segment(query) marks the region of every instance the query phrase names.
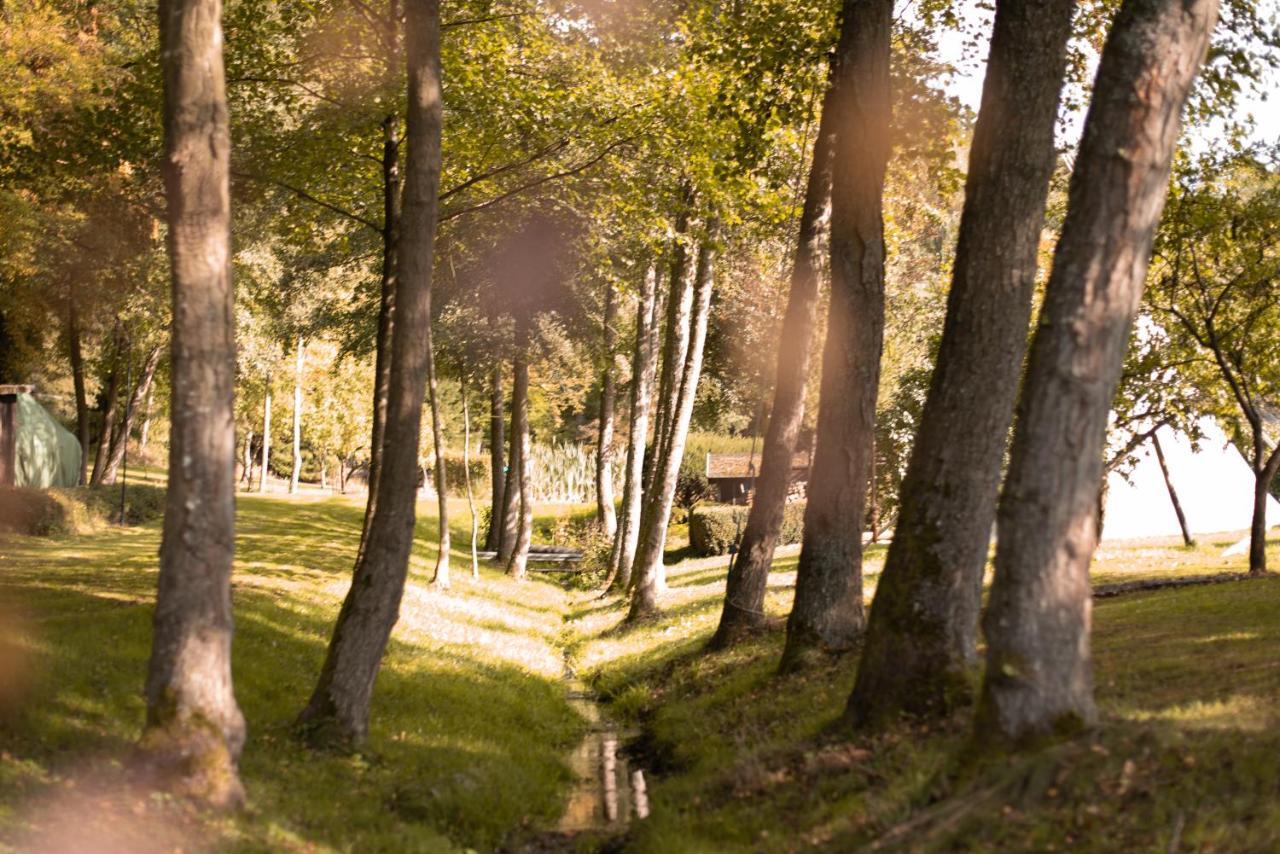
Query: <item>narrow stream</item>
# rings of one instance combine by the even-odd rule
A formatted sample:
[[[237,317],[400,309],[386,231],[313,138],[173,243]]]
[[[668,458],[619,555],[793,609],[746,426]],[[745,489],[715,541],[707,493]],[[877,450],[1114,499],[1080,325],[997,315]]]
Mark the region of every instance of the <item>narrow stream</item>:
[[[605,713],[597,696],[567,670],[566,677],[567,698],[570,704],[589,724],[588,732],[571,757],[571,765],[577,779],[558,829],[560,833],[572,834],[587,831],[604,831],[621,830],[634,819],[642,819],[648,816],[648,802],[643,771],[632,768],[620,748],[630,734],[618,729]]]

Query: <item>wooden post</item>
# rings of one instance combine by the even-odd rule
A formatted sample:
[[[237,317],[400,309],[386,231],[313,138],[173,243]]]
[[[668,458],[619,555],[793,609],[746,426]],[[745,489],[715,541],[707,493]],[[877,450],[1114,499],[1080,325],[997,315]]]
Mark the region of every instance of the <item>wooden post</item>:
[[[24,385],[0,385],[0,487],[11,487],[16,485],[17,466],[16,453],[17,409],[17,396],[22,393],[30,393],[34,386]]]

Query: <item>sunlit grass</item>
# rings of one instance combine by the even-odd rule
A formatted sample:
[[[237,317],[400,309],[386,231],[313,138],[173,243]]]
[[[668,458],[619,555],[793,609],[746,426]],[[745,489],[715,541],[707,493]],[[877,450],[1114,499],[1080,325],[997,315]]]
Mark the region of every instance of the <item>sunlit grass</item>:
[[[453,509],[453,587],[445,592],[428,585],[435,564],[433,502],[422,502],[410,581],[376,689],[369,746],[355,758],[305,750],[291,735],[291,724],[314,684],[339,604],[348,587],[363,509],[355,499],[291,501],[278,497],[240,496],[234,586],[237,625],[233,666],[237,695],[250,729],[241,767],[251,807],[234,822],[176,812],[186,834],[211,835],[236,848],[439,849],[453,847],[492,847],[525,829],[553,825],[572,777],[565,759],[584,726],[566,702],[561,681],[564,590],[538,577],[517,585],[489,566],[471,580],[465,504]],[[9,541],[0,555],[0,601],[18,604],[26,616],[23,644],[34,678],[24,707],[0,729],[0,839],[51,832],[50,794],[109,772],[128,756],[143,721],[142,686],[149,646],[159,540],[159,524],[132,529],[112,528],[87,537]],[[123,811],[143,822],[171,821],[175,809],[142,802]]]

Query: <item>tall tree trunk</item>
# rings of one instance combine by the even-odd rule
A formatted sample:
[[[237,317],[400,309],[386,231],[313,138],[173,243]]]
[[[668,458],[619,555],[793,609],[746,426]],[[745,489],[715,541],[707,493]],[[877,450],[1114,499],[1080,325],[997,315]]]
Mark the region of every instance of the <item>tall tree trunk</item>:
[[[505,408],[502,378],[502,363],[499,359],[492,367],[490,382],[490,403],[489,434],[491,486],[490,516],[484,550],[497,552],[501,541],[506,480],[505,447]]]
[[[615,287],[611,281],[606,284],[603,324],[603,341],[604,359],[599,417],[596,468],[597,519],[604,535],[613,538],[617,530],[617,519],[613,493],[614,415],[616,391],[615,349],[616,345],[616,304]]]
[[[234,549],[234,391],[235,377],[234,302],[230,265],[229,130],[222,59],[221,6],[219,0],[161,0],[159,10],[164,96],[165,156],[163,170],[168,207],[172,307],[171,362],[171,425],[168,480],[151,651],[146,680],[146,723],[142,743],[153,764],[182,792],[221,807],[233,806],[244,800],[237,769],[246,729],[233,692],[231,662],[233,626],[230,586]]]
[[[521,404],[513,382],[511,413],[511,427],[508,438],[507,469],[504,480],[503,503],[501,509],[501,523],[498,550],[498,560],[505,567],[509,562],[517,544],[520,518],[520,496],[521,474],[523,470],[522,435],[517,428],[517,410]],[[513,359],[513,376],[519,372],[519,367]],[[527,395],[527,384],[524,393]]]
[[[1066,64],[1066,47],[1075,0],[998,0],[981,106],[973,140],[951,290],[938,359],[900,495],[897,525],[869,617],[865,642],[849,710],[855,723],[869,725],[898,714],[940,715],[973,700],[981,593],[1002,467],[1025,350],[1047,193],[1055,159],[1054,128]]]
[[[82,352],[81,332],[76,292],[73,286],[68,299],[68,340],[76,406],[76,434],[82,450],[82,461],[77,480],[78,484],[84,484],[86,475],[83,461],[87,457],[89,445],[89,410],[87,400],[84,363]]]
[[[528,552],[531,543],[533,514],[531,482],[531,457],[528,395],[529,379],[529,367],[528,360],[529,338],[526,324],[522,322],[518,337],[517,351],[514,361],[515,371],[512,408],[512,449],[513,467],[518,467],[516,486],[519,500],[518,523],[506,563],[506,574],[518,579],[523,579],[527,571]]]
[[[783,668],[795,667],[813,649],[848,650],[863,629],[862,540],[883,338],[885,245],[883,237],[882,198],[890,141],[889,51],[893,0],[845,0],[831,99],[836,144],[832,175],[832,208],[830,234],[831,292],[816,438],[794,602],[788,622]]]
[[[240,481],[243,488],[247,491],[250,487],[252,483],[252,469],[253,465],[252,446],[255,433],[250,429],[246,435],[243,449],[242,462],[242,471]]]
[[[633,574],[634,591],[627,620],[634,621],[652,616],[658,609],[656,596],[665,589],[664,556],[666,537],[688,430],[701,371],[713,286],[713,245],[719,225],[713,220],[707,223],[707,233],[699,247],[691,296],[692,312],[687,322],[679,315],[676,320],[686,326],[686,357],[682,367],[677,370],[676,393],[672,400],[670,428],[666,435],[666,445],[660,451],[661,467],[655,466],[654,489],[648,500],[642,517]]]
[[[367,499],[359,551],[364,548],[379,492],[377,487],[382,468],[393,353],[392,339],[394,327],[402,211],[399,122],[401,117],[396,113],[388,113],[382,120],[383,148],[381,162],[383,201],[383,219],[381,235],[383,253],[380,280],[380,293],[375,353],[375,374]],[[399,30],[402,4],[401,0],[389,0],[386,21],[387,25],[384,60],[384,73],[389,83],[400,76]]]
[[[1153,235],[1162,210],[1181,111],[1216,20],[1217,0],[1124,0],[1103,51],[1068,197],[1068,208],[1031,351],[1019,405],[1009,470],[1000,502],[995,578],[983,624],[988,643],[987,666],[978,712],[977,737],[990,742],[1017,743],[1064,734],[1095,718],[1090,657],[1090,593],[1088,570],[1098,539],[1095,504],[1103,474],[1105,430],[1132,323],[1141,300]]]
[[[260,478],[258,492],[266,493],[269,477],[270,451],[271,439],[272,399],[271,384],[272,380],[268,376],[264,404]]]
[[[296,343],[296,352],[294,394],[292,420],[292,464],[289,493],[297,494],[299,487],[301,468],[301,413],[303,402],[303,382],[305,347],[303,339],[299,336]]]
[[[114,335],[114,357],[105,393],[102,419],[94,461],[89,481],[90,485],[100,485],[110,452],[111,441],[115,431],[122,367],[126,357],[123,331],[118,323]]]
[[[810,352],[819,296],[821,254],[825,221],[829,211],[834,124],[830,89],[823,106],[800,218],[796,255],[792,266],[789,296],[780,333],[773,405],[763,445],[761,463],[747,522],[728,574],[722,616],[710,646],[721,650],[764,623],[764,604],[768,577],[784,515],[787,495],[791,484],[793,462],[803,422],[806,388],[810,365]]]
[[[148,385],[143,403],[143,420],[140,431],[139,446],[140,455],[145,456],[149,442],[150,429],[152,424],[153,416],[152,402],[154,390],[154,382]]]
[[[645,276],[638,301],[630,405],[630,418],[623,501],[623,514],[616,533],[611,558],[611,576],[605,585],[607,589],[626,591],[630,586],[633,563],[637,546],[643,502],[642,486],[644,474],[644,461],[657,356],[657,268],[651,265]]]
[[[479,578],[478,557],[478,519],[476,513],[475,499],[472,481],[470,452],[471,453],[469,401],[465,377],[461,383],[464,424],[464,447],[463,451],[464,471],[464,477],[471,527],[470,547],[471,557],[471,576],[474,581]]]
[[[437,215],[442,111],[439,63],[439,8],[437,0],[407,0],[406,5],[406,49],[408,64],[407,153],[394,328],[391,339],[391,373],[382,461],[375,507],[355,569],[352,585],[340,611],[319,682],[299,722],[315,741],[342,746],[356,746],[366,739],[371,695],[386,644],[396,621],[406,579],[415,526],[416,469],[428,361],[432,262]]]
[[[127,443],[134,422],[145,398],[149,394],[163,351],[163,346],[156,346],[149,351],[144,362],[140,376],[132,389],[124,411],[120,426],[113,437],[108,458],[101,475],[100,482],[105,485],[115,484],[118,471],[127,451]]]
[[[427,346],[428,350],[427,369],[428,396],[431,414],[434,457],[434,476],[438,502],[439,527],[438,542],[438,554],[433,581],[435,585],[446,589],[450,586],[449,561],[451,547],[448,510],[448,493],[446,455],[442,418],[440,411],[432,331],[429,326],[427,332]]]
[[[1267,505],[1270,494],[1270,486],[1276,479],[1280,466],[1280,444],[1267,456],[1260,421],[1255,427],[1255,460],[1254,464],[1255,484],[1250,542],[1249,563],[1249,571],[1251,575],[1261,575],[1266,573],[1266,555]]]
[[[1189,529],[1185,514],[1173,483],[1164,453],[1157,432],[1151,434],[1151,442],[1175,513],[1179,524],[1184,543],[1188,547],[1195,546],[1195,541]],[[1099,525],[1099,533],[1102,525]]]

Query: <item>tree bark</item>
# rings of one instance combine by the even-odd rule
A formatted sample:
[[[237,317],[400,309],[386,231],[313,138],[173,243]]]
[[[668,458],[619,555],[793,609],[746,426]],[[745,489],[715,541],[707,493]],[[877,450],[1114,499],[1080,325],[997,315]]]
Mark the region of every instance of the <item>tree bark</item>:
[[[654,488],[642,515],[638,548],[633,571],[633,596],[627,618],[630,622],[650,617],[658,611],[657,597],[665,588],[664,552],[667,532],[688,430],[700,376],[713,287],[712,258],[718,223],[713,220],[707,224],[707,233],[699,246],[691,296],[691,314],[685,322],[683,309],[677,313],[677,322],[685,325],[687,334],[674,337],[686,340],[684,364],[676,371],[675,395],[672,400],[670,429],[666,432],[666,445],[659,452],[660,465],[655,465]]]
[[[470,517],[471,531],[470,543],[471,561],[471,576],[473,580],[479,580],[478,549],[478,524],[470,464],[471,442],[469,399],[465,377],[461,383],[464,424],[464,447],[463,451],[464,471],[464,479]]]
[[[237,769],[246,729],[233,692],[231,662],[233,626],[230,586],[234,549],[234,392],[235,376],[234,303],[230,263],[229,124],[225,94],[219,0],[161,0],[159,10],[164,96],[165,157],[163,171],[168,207],[172,307],[171,364],[172,382],[169,469],[152,646],[146,680],[146,725],[141,744],[152,762],[178,791],[219,807],[232,807],[244,800]]]
[[[126,453],[128,440],[133,424],[145,398],[149,395],[156,371],[163,354],[163,346],[155,346],[148,353],[143,365],[141,375],[131,391],[129,399],[126,404],[120,426],[113,436],[107,461],[101,474],[100,483],[104,485],[115,484],[118,471]]]
[[[391,338],[391,370],[382,461],[374,512],[355,569],[352,585],[340,611],[319,682],[299,721],[313,742],[341,747],[358,746],[367,736],[369,709],[374,683],[402,599],[415,527],[416,470],[428,360],[432,261],[437,218],[442,112],[439,61],[439,8],[437,0],[408,0],[406,7],[406,47],[408,71],[407,148],[401,236],[398,246],[395,323]]]
[[[1217,0],[1124,0],[1103,51],[1068,198],[1067,211],[1031,352],[1019,405],[1009,470],[1000,503],[995,578],[983,624],[988,642],[987,667],[977,717],[977,738],[991,743],[1018,744],[1074,731],[1095,720],[1090,654],[1090,596],[1088,569],[1098,540],[1095,503],[1102,475],[1105,429],[1133,319],[1140,304],[1154,231],[1162,211],[1181,112],[1216,20]]]
[[[856,724],[871,725],[901,712],[924,716],[941,715],[973,700],[981,594],[1001,472],[1026,345],[1046,199],[1055,159],[1054,129],[1063,81],[1074,0],[998,0],[980,112],[973,140],[953,276],[939,355],[901,492],[897,525],[872,606],[849,713]]]
[[[501,541],[506,480],[505,447],[505,408],[502,378],[502,361],[496,361],[491,372],[489,434],[491,485],[490,515],[484,550],[497,552]]]
[[[529,337],[522,321],[522,329],[517,333],[518,339],[517,351],[514,361],[514,378],[512,412],[512,466],[518,470],[514,487],[518,492],[518,513],[516,530],[510,540],[510,552],[506,560],[506,573],[513,578],[522,579],[526,576],[528,553],[531,542],[533,511],[532,507],[529,414],[528,400],[529,370],[528,357]],[[509,483],[507,489],[512,489],[514,485]]]
[[[831,105],[834,115],[836,150],[832,173],[832,209],[830,233],[831,291],[812,476],[810,480],[794,602],[789,620],[782,664],[785,670],[799,665],[810,650],[848,650],[863,629],[862,540],[883,338],[885,245],[883,237],[882,198],[890,141],[889,51],[892,13],[892,0],[845,0]]]
[[[145,456],[148,447],[150,430],[153,418],[152,401],[154,390],[154,381],[147,387],[145,397],[143,403],[143,422],[140,430],[139,447],[139,451],[141,455]]]
[[[447,498],[448,494],[446,456],[442,419],[439,404],[432,331],[428,325],[427,336],[427,384],[432,423],[435,486],[438,500],[439,529],[438,538],[438,553],[433,584],[446,589],[450,587],[449,562],[451,546]]]
[[[1184,542],[1187,547],[1192,547],[1196,544],[1189,529],[1185,514],[1173,483],[1164,453],[1157,433],[1152,433],[1151,442],[1175,513],[1178,521]],[[1102,525],[1099,525],[1099,533]]]
[[[87,399],[78,305],[76,301],[76,292],[73,286],[68,297],[68,343],[76,406],[76,434],[82,450],[82,461],[77,480],[78,484],[84,484],[86,475],[83,459],[87,456],[89,445],[89,411]]]
[[[508,439],[507,468],[504,479],[503,503],[501,509],[501,522],[498,551],[498,560],[505,567],[509,562],[517,544],[520,518],[520,492],[522,465],[523,458],[521,444],[522,436],[517,427],[517,410],[521,404],[513,383],[511,414],[511,428]],[[520,371],[513,358],[513,376]],[[527,385],[524,391],[527,397]]]
[[[762,451],[761,463],[747,522],[729,571],[722,614],[710,647],[723,650],[765,623],[764,603],[768,577],[784,515],[787,495],[791,484],[793,462],[803,422],[806,388],[810,365],[810,348],[819,297],[821,254],[825,221],[829,212],[834,123],[830,89],[824,99],[799,225],[797,248],[791,273],[790,289],[779,340],[773,403]]]
[[[381,235],[383,254],[380,281],[380,298],[375,350],[375,377],[373,403],[368,488],[360,549],[364,548],[378,493],[377,485],[381,473],[393,355],[392,348],[398,275],[399,240],[401,232],[402,202],[400,166],[399,114],[389,112],[382,121],[383,148],[381,162],[383,201],[383,220]],[[397,78],[400,72],[399,29],[401,0],[389,0],[388,6],[384,71],[389,81]]]
[[[260,477],[258,493],[266,493],[269,477],[270,450],[271,438],[272,400],[271,385],[272,379],[268,376],[264,403]]]
[[[242,471],[240,481],[246,492],[252,484],[252,468],[253,464],[252,449],[252,444],[255,433],[250,429],[246,436],[243,450],[242,461]]]
[[[623,514],[616,533],[611,558],[611,576],[605,585],[606,589],[625,591],[630,587],[634,559],[637,546],[643,501],[642,488],[644,473],[644,462],[657,357],[657,333],[656,267],[650,267],[643,281],[637,308],[636,337],[633,358],[631,406],[623,500]]]
[[[296,344],[295,380],[292,420],[292,464],[289,493],[296,494],[299,488],[301,465],[301,412],[303,401],[303,380],[305,344],[303,340],[299,335]]]
[[[614,425],[614,415],[616,395],[615,357],[616,339],[616,304],[615,287],[611,281],[606,284],[602,331],[604,358],[597,444],[596,469],[597,518],[602,532],[608,537],[614,537],[617,530],[617,520],[613,489]]]
[[[122,362],[126,358],[123,331],[118,323],[114,333],[114,350],[113,363],[109,376],[104,400],[102,421],[92,470],[89,480],[90,485],[100,485],[109,455],[112,438],[114,436],[120,386],[120,378]]]
[[[1266,573],[1266,561],[1267,503],[1270,496],[1270,486],[1276,479],[1280,466],[1280,445],[1267,457],[1260,423],[1255,429],[1255,489],[1251,527],[1249,562],[1249,571],[1251,575],[1262,575]]]

